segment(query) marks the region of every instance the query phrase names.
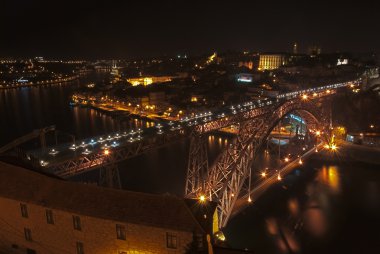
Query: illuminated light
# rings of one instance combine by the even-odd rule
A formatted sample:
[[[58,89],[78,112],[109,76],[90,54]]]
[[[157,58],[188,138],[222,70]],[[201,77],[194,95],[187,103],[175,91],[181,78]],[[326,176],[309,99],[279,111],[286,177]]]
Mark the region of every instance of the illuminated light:
[[[315,149],[315,152],[318,153],[318,149]]]
[[[223,233],[222,231],[217,231],[219,232],[215,233],[215,237],[219,240],[221,241],[225,241],[226,239],[226,238]]]
[[[313,93],[313,96],[316,97],[317,95],[317,93]]]
[[[289,158],[287,157],[286,156],[284,160],[286,161],[284,162],[289,162]]]
[[[302,165],[303,163],[302,159],[299,159],[299,164]]]
[[[329,149],[331,147],[327,144],[325,144],[324,147],[325,149]]]
[[[252,201],[251,197],[249,196],[248,198],[248,202],[251,203]]]
[[[279,174],[278,173],[277,180],[279,181],[283,180],[282,179],[281,175]]]
[[[330,148],[332,148],[330,149],[334,151],[337,150],[337,146],[335,144],[331,144]]]
[[[320,131],[316,131],[316,135],[319,136],[321,135],[321,132]]]
[[[109,155],[110,151],[107,149],[104,150],[104,155]]]
[[[264,179],[266,176],[266,172],[262,172],[261,175]]]
[[[199,198],[200,202],[205,202],[206,200],[205,196],[203,195],[202,194]]]
[[[302,99],[305,100],[309,99],[308,98],[308,97],[305,93],[303,96],[302,94]]]
[[[235,196],[233,192],[231,195],[233,198]]]
[[[326,93],[328,93],[328,94],[332,92],[329,90],[327,90]]]
[[[373,130],[374,126],[373,123],[372,125],[371,123],[370,128],[372,128]]]

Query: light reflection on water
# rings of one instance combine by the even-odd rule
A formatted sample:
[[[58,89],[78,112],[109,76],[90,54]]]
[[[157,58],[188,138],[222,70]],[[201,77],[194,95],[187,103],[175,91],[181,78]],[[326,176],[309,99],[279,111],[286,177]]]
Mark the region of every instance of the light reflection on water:
[[[265,194],[252,206],[232,220],[224,231],[227,239],[235,248],[246,248],[261,253],[334,253],[338,249],[344,253],[351,253],[353,248],[359,248],[366,252],[371,251],[380,239],[378,228],[380,220],[380,206],[379,195],[380,177],[377,171],[367,165],[325,165],[314,161],[306,163],[302,168],[301,175],[292,174],[285,179],[283,183],[288,188],[274,187]],[[353,239],[345,242],[345,238]],[[361,230],[356,229],[360,224]]]
[[[320,171],[318,176],[318,180],[323,184],[324,184],[328,187],[331,192],[335,193],[339,193],[341,189],[340,180],[339,168],[336,166],[330,166],[326,167],[325,165]]]

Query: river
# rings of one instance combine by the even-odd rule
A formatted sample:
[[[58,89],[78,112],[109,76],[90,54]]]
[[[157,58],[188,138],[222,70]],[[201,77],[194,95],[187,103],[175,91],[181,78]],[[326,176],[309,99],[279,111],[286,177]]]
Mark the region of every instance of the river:
[[[372,165],[357,163],[326,163],[312,159],[288,176],[280,183],[272,188],[242,213],[232,219],[224,231],[230,245],[235,248],[246,248],[257,253],[379,253],[380,249],[380,176],[379,169]],[[81,82],[41,87],[0,90],[0,146],[35,129],[54,124],[61,130],[73,134],[78,138],[87,137],[149,124],[145,121],[133,119],[120,123],[111,117],[87,108],[69,106],[70,95],[81,86]],[[188,152],[188,141],[181,141],[176,144],[127,160],[119,165],[122,187],[129,190],[156,193],[171,193],[179,196],[183,194]],[[220,150],[227,146],[229,141],[228,137],[215,135],[209,138],[209,152],[211,158],[215,158]],[[98,171],[76,177],[75,180],[91,181],[97,178]]]

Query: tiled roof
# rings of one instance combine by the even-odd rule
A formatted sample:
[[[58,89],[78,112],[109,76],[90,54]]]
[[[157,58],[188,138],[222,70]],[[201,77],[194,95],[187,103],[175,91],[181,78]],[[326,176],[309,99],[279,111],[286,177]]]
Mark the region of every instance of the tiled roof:
[[[134,192],[122,190],[118,190],[79,183],[65,181],[46,176],[23,168],[0,162],[0,196],[10,199],[18,200],[22,202],[31,203],[50,208],[59,210],[63,210],[71,213],[128,223],[132,223],[183,231],[195,232],[193,231],[203,232],[202,228],[193,215],[183,199],[170,195],[158,195]]]

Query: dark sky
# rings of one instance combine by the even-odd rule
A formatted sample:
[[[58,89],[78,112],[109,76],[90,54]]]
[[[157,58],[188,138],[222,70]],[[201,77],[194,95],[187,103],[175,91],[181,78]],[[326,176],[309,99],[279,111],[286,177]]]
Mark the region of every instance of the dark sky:
[[[229,50],[278,51],[290,51],[293,42],[298,42],[300,49],[304,50],[312,44],[321,45],[323,52],[340,51],[364,52],[373,51],[380,52],[380,8],[375,1],[353,1],[354,3],[330,1],[301,1],[285,0],[276,2],[268,0],[250,1],[229,0],[209,1],[172,0],[138,1],[52,0],[0,0],[0,56],[25,56],[105,58],[125,58],[143,56],[185,53],[189,54]]]

